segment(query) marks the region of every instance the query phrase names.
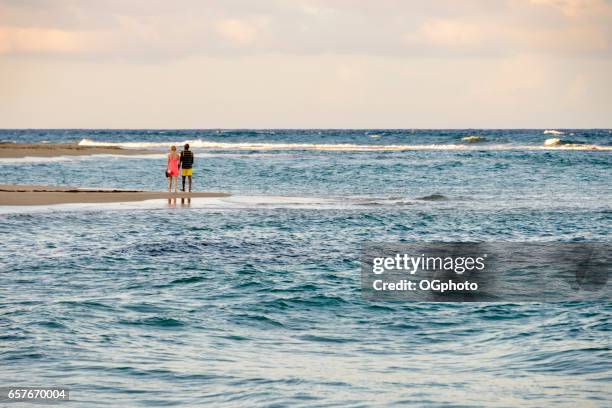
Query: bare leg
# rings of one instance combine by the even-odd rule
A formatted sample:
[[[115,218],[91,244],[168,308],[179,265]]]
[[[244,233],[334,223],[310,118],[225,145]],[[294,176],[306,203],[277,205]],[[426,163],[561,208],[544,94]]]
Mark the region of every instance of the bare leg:
[[[182,190],[184,193],[185,189],[185,181],[186,177],[184,176],[182,176]]]
[[[170,175],[168,178],[168,192],[171,192],[172,186],[172,178]]]
[[[176,177],[174,177],[174,181],[175,187],[174,185],[175,189],[175,193],[179,192],[178,191],[178,176]]]
[[[192,192],[192,176],[188,176],[189,182],[189,192]]]

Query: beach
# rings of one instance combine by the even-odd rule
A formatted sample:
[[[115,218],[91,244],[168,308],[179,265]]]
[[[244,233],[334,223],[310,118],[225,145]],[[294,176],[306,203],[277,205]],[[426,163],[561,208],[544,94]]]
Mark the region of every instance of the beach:
[[[22,206],[85,203],[103,203],[132,202],[156,199],[218,197],[225,197],[230,195],[225,193],[211,192],[179,193],[158,192],[131,190],[103,189],[91,189],[72,187],[59,187],[35,185],[0,185],[0,205]]]
[[[152,152],[148,150],[128,149],[112,146],[82,146],[75,143],[32,143],[28,144],[16,143],[0,143],[0,158],[46,157],[69,156],[82,156],[100,154],[127,155],[134,155],[151,154]]]

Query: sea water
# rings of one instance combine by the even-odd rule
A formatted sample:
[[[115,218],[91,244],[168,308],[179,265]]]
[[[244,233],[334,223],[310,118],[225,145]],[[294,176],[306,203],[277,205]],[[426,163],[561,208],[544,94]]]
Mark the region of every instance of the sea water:
[[[612,304],[599,301],[540,303],[418,303],[365,301],[361,295],[359,256],[367,241],[410,243],[426,241],[610,242],[612,216],[612,131],[604,130],[408,130],[1,130],[0,140],[9,143],[75,143],[149,149],[151,155],[0,159],[3,183],[63,185],[154,190],[166,190],[165,155],[168,145],[190,142],[195,153],[194,191],[228,191],[232,197],[188,200],[0,208],[0,274],[0,386],[57,386],[69,388],[73,406],[130,406],[373,405],[402,403],[424,405],[505,406],[516,405],[609,406],[612,368],[610,340]],[[552,148],[543,145],[551,136],[561,141]]]

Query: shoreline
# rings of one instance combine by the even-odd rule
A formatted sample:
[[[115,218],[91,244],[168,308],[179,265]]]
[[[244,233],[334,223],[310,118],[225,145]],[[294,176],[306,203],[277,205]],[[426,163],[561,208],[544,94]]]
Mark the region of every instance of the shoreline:
[[[128,155],[133,155],[154,154],[158,153],[150,150],[136,149],[126,149],[115,146],[82,146],[75,143],[55,144],[40,143],[32,144],[8,143],[0,143],[0,158],[48,157],[69,156],[81,156],[99,154]]]
[[[105,189],[92,189],[73,187],[61,187],[34,185],[0,185],[0,206],[24,206],[66,204],[134,202],[156,199],[187,198],[204,198],[227,197],[231,195],[227,193],[215,192],[174,193],[131,190]]]

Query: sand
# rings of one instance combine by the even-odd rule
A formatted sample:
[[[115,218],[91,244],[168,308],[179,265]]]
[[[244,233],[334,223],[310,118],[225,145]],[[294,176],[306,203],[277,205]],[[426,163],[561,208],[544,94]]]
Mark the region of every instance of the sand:
[[[149,150],[124,149],[114,146],[107,147],[85,146],[80,146],[77,144],[30,144],[8,143],[0,143],[0,158],[44,157],[69,156],[75,156],[101,154],[130,155],[155,154],[160,152],[153,152]]]
[[[103,203],[132,202],[156,199],[183,198],[216,197],[225,197],[230,195],[225,193],[214,192],[175,193],[159,192],[137,191],[138,190],[91,189],[64,187],[39,186],[35,185],[0,185],[0,205],[8,206],[41,205],[78,203]]]

